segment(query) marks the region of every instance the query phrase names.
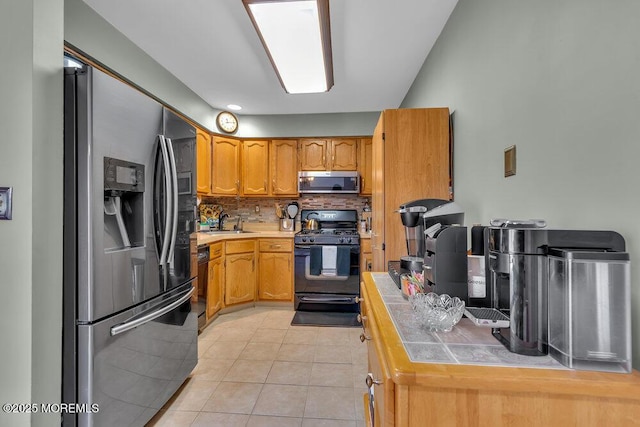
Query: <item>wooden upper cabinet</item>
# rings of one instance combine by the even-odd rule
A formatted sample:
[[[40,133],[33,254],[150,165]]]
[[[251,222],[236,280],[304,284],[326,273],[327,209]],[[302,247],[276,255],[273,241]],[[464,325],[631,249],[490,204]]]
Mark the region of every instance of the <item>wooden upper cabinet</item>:
[[[323,139],[304,139],[300,141],[299,149],[300,147],[300,170],[305,171],[321,171],[328,170],[327,165],[327,150],[329,146],[329,140]]]
[[[372,249],[374,262],[373,271],[385,271],[389,260],[395,260],[406,254],[406,239],[397,218],[397,210],[400,205],[408,201],[429,198],[449,200],[450,196],[450,133],[448,108],[419,108],[409,109],[383,110],[374,132],[373,141],[372,244]]]
[[[341,171],[353,171],[357,170],[358,148],[357,139],[349,138],[344,138],[340,139],[330,139],[330,151],[331,155],[330,160],[330,170]]]
[[[269,192],[268,184],[269,176],[269,143],[265,140],[249,140],[243,141],[242,150],[242,194],[247,196],[256,195],[267,195]]]
[[[298,164],[298,153],[297,140],[272,140],[270,150],[271,185],[271,194],[277,196],[298,196],[297,180]]]
[[[299,146],[300,150],[300,170],[307,171],[353,171],[357,170],[358,158],[358,151],[357,138],[336,138],[334,139],[302,139]]]
[[[209,194],[211,191],[211,135],[200,129],[196,129],[196,152],[197,184],[197,194]]]
[[[240,191],[240,141],[234,139],[221,137],[213,137],[212,148],[212,162],[213,160],[211,183],[211,193],[214,195],[226,196],[227,195],[238,195]]]
[[[360,195],[372,195],[372,166],[373,162],[372,157],[372,138],[362,138],[359,142],[359,159],[358,166],[361,182]]]

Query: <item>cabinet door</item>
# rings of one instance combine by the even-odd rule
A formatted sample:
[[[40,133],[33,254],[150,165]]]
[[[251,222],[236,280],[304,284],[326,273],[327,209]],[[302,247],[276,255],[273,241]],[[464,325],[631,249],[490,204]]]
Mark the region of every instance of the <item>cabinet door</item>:
[[[372,218],[371,239],[374,271],[386,271],[387,269],[383,247],[385,235],[384,231],[385,217],[384,210],[385,204],[384,181],[385,177],[383,153],[384,153],[384,113],[382,113],[376,126],[372,140]]]
[[[330,170],[341,171],[353,171],[357,170],[357,160],[358,156],[357,139],[342,138],[344,139],[332,139],[330,146],[331,155]]]
[[[292,301],[293,295],[293,257],[292,253],[278,253],[267,252],[259,254],[259,300],[268,300]]]
[[[240,155],[240,142],[233,139],[218,137],[214,137],[212,145],[212,159],[213,163],[212,172],[212,195],[238,195],[240,188],[240,171],[239,167]]]
[[[271,143],[270,156],[271,178],[272,178],[271,187],[271,194],[279,196],[298,196],[297,179],[298,166],[297,157],[297,140],[273,140]]]
[[[372,193],[372,138],[362,138],[359,142],[359,149],[360,153],[358,165],[361,181],[360,195],[371,195]]]
[[[209,194],[211,191],[211,136],[207,133],[197,128],[196,135],[196,156],[197,178],[197,193],[202,194]]]
[[[267,184],[269,179],[268,175],[269,171],[269,152],[268,141],[260,140],[252,140],[250,141],[243,141],[242,150],[242,194],[247,196],[254,195],[268,195],[268,190]]]
[[[361,241],[360,265],[360,272],[368,271],[372,271],[372,262],[371,243],[371,239],[361,238],[360,243]]]
[[[256,272],[255,267],[255,256],[253,252],[247,253],[227,255],[225,263],[225,305],[229,305],[254,301],[255,297]]]
[[[223,300],[224,279],[223,258],[219,257],[208,262],[208,281],[207,288],[206,311],[207,319],[209,319],[217,313],[222,308]]]
[[[327,170],[327,148],[329,145],[329,141],[324,139],[303,139],[300,143],[300,170],[307,171],[322,171]]]

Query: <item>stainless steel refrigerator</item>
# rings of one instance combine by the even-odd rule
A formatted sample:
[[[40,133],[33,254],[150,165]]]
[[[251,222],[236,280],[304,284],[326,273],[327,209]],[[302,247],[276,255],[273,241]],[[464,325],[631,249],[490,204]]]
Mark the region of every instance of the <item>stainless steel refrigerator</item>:
[[[195,254],[196,181],[194,128],[150,97],[95,68],[85,66],[81,68],[65,68],[64,127],[65,135],[63,353],[63,402],[77,404],[78,414],[64,414],[63,424],[83,426],[143,426],[166,402],[184,381],[197,363],[197,313],[191,311],[191,298],[196,269],[192,269],[191,253]]]

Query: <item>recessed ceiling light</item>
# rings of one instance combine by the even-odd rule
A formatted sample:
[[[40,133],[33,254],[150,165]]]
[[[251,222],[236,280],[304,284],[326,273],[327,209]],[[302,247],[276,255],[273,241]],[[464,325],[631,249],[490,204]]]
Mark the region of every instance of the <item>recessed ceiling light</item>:
[[[227,108],[231,110],[238,111],[242,109],[242,107],[236,104],[231,104],[227,105]]]
[[[242,0],[281,83],[287,93],[318,93],[328,91],[333,85],[333,74],[328,0]]]

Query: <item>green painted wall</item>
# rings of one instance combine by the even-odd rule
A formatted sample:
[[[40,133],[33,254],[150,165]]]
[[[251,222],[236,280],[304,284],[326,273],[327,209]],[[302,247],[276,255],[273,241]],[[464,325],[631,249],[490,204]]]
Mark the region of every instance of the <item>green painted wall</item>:
[[[3,342],[0,353],[0,403],[54,403],[60,401],[61,354],[62,225],[62,97],[61,48],[63,40],[63,0],[29,0],[13,1],[1,0],[0,5],[0,50],[4,55],[3,65],[0,69],[0,127],[3,137],[0,143],[0,187],[13,187],[13,220],[0,222],[0,266],[0,332]],[[42,425],[59,425],[59,414],[12,414],[1,411],[0,425],[15,426]]]
[[[503,0],[460,0],[450,19],[403,102],[402,107],[448,106],[455,111],[455,198],[466,210],[466,224],[486,223],[493,218],[545,218],[551,228],[614,229],[625,237],[632,260],[632,314],[635,368],[640,368],[640,230],[638,225],[640,173],[638,168],[640,125],[640,2],[633,0],[602,1],[598,0],[581,0],[518,2]],[[517,175],[507,178],[503,174],[503,149],[514,144],[517,148]]]

